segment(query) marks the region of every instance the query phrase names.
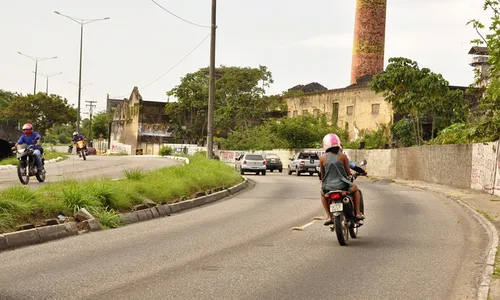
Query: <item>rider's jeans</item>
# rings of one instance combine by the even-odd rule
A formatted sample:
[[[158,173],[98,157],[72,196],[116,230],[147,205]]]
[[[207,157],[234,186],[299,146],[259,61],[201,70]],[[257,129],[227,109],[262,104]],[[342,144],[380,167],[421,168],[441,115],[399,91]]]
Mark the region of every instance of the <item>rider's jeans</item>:
[[[37,167],[38,169],[42,169],[43,165],[42,167],[41,157],[41,153],[39,149],[37,149],[33,151],[33,153]]]

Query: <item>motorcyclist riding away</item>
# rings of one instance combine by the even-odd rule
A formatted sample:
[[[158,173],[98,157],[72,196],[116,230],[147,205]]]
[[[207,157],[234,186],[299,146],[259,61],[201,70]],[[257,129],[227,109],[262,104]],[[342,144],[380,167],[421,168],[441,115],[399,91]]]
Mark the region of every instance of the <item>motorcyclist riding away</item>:
[[[22,126],[23,134],[12,148],[14,151],[18,145],[22,144],[26,144],[34,149],[33,153],[35,160],[37,166],[38,174],[43,174],[45,171],[41,161],[41,156],[43,149],[40,143],[41,141],[41,135],[37,132],[33,131],[33,127],[31,123],[27,123]]]
[[[329,209],[329,204],[324,195],[328,192],[334,190],[342,190],[350,192],[353,196],[357,219],[362,220],[364,219],[364,215],[360,212],[360,193],[358,187],[348,179],[352,175],[350,171],[349,161],[346,155],[342,153],[340,140],[338,136],[334,134],[327,134],[323,139],[323,147],[326,153],[320,157],[320,172],[322,181],[321,194],[321,200],[324,208],[327,214],[327,218],[324,225],[331,225],[333,223]]]

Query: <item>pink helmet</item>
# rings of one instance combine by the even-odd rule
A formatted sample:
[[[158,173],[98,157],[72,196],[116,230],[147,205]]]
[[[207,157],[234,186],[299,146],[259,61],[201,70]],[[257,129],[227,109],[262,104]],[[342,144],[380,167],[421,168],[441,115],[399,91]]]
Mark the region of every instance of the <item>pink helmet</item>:
[[[325,135],[325,136],[323,139],[322,146],[323,144],[323,149],[326,150],[333,147],[341,147],[341,142],[339,137],[335,134],[330,133],[330,134]]]

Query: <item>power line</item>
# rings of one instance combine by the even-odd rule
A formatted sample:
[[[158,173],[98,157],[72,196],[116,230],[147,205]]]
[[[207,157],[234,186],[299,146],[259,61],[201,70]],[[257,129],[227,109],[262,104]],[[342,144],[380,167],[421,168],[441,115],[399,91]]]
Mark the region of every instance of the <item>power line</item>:
[[[191,55],[196,49],[200,47],[207,38],[211,36],[211,34],[209,34],[199,43],[189,52],[180,60],[174,65],[170,68],[164,73],[153,81],[143,87],[141,87],[141,90],[143,90],[153,84],[157,81],[162,78],[170,72],[181,63]],[[124,95],[116,97],[117,98],[121,98],[127,96],[127,94]]]
[[[175,17],[183,21],[195,26],[205,28],[211,28],[211,26],[202,25],[192,22],[181,17],[175,14],[168,10],[164,7],[160,5],[160,4],[153,0],[151,0],[152,2],[165,11]]]

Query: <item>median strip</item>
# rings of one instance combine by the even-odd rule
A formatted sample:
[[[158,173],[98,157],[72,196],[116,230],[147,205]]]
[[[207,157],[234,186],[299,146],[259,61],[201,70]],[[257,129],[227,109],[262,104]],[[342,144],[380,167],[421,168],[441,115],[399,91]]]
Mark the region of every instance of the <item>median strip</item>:
[[[249,182],[224,163],[196,155],[190,158],[182,157],[173,157],[173,159],[185,160],[186,164],[146,172],[141,169],[126,170],[124,179],[118,181],[106,180],[91,180],[83,182],[67,181],[52,183],[38,190],[32,190],[26,187],[11,187],[0,192],[0,233],[0,250],[40,243],[105,228],[114,228],[123,225],[163,217],[189,209],[212,203],[226,197],[236,194],[248,186]],[[30,224],[20,225],[33,220],[37,225]],[[60,220],[53,220],[56,215]]]

